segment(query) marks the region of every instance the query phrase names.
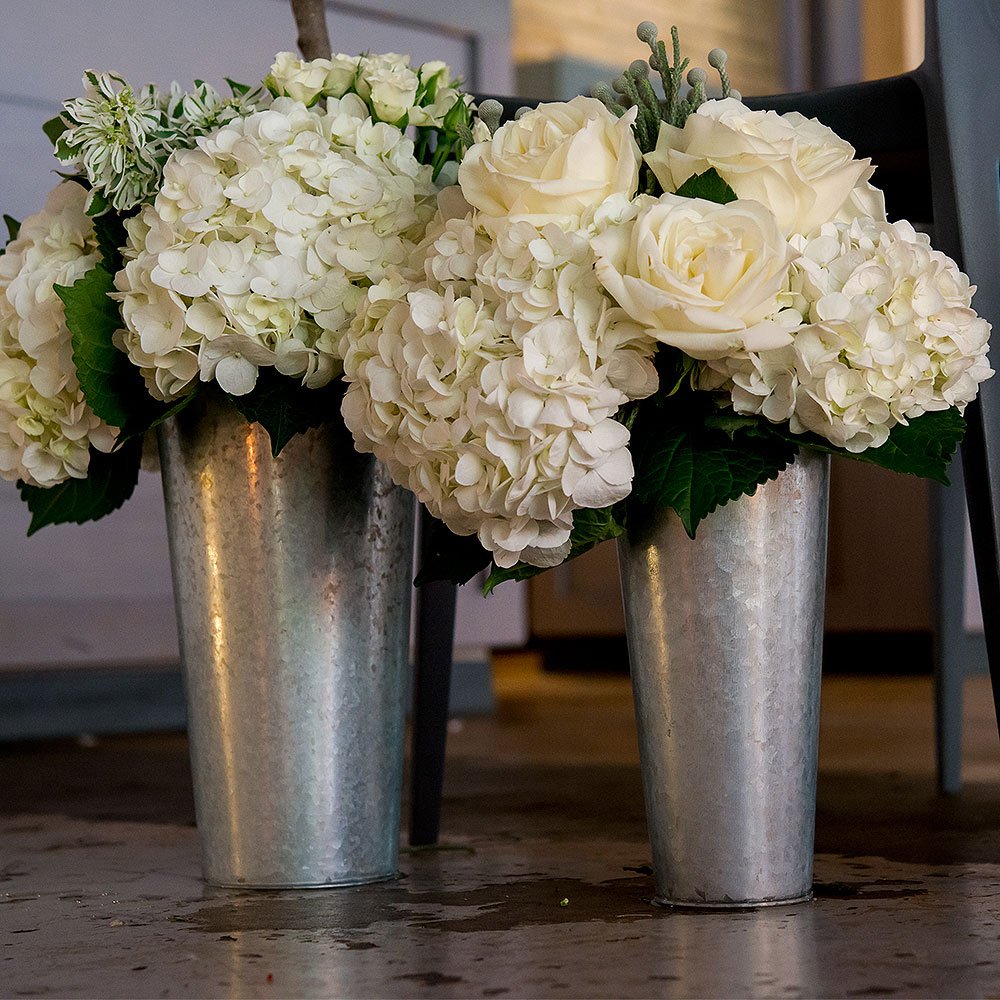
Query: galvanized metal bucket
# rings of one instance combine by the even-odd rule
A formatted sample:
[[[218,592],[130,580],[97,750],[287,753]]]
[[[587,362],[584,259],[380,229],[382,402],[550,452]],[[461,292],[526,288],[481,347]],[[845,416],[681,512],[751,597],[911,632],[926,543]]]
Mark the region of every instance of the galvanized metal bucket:
[[[692,907],[739,908],[800,901],[811,898],[828,508],[829,457],[803,450],[793,465],[754,494],[721,506],[698,526],[695,540],[688,538],[677,515],[662,510],[620,543],[619,552],[645,799],[658,903]]]
[[[394,486],[383,468],[370,457],[356,454],[346,431],[336,422],[297,436],[273,459],[267,433],[248,423],[222,398],[198,399],[159,431],[174,586],[189,708],[189,729],[197,817],[206,880],[214,885],[262,888],[354,885],[393,877],[397,872],[414,517],[412,495]]]

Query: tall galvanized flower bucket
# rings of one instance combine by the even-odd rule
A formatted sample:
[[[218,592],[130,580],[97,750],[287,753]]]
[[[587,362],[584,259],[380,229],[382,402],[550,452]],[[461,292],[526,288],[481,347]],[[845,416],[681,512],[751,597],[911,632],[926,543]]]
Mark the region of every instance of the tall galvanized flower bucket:
[[[658,902],[691,907],[738,908],[801,901],[811,897],[827,532],[829,457],[804,450],[794,464],[754,494],[721,506],[698,526],[695,540],[688,538],[677,515],[661,511],[620,544],[619,550],[645,798]]]
[[[413,501],[371,457],[357,455],[338,421],[297,436],[273,459],[268,436],[258,425],[250,425],[222,398],[196,401],[160,430],[160,443],[174,584],[187,689],[194,787],[205,878],[215,885],[265,888],[351,885],[393,877],[397,870],[412,561]]]

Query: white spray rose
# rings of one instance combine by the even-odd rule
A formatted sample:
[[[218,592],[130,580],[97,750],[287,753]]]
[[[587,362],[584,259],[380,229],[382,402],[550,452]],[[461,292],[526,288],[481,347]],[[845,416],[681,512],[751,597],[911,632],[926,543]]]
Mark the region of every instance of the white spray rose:
[[[327,93],[328,80],[333,68],[332,61],[321,58],[309,61],[302,60],[293,53],[288,51],[278,53],[268,75],[265,79],[265,84],[274,95],[287,97],[311,105]]]
[[[543,104],[518,119],[504,123],[490,140],[478,143],[469,149],[459,169],[459,182],[466,199],[478,211],[477,223],[491,235],[508,222],[526,221],[540,227],[552,221],[568,229],[581,227],[606,200],[618,194],[630,198],[636,193],[641,155],[631,129],[636,113],[634,109],[617,119],[599,100],[580,96],[566,103]]]
[[[741,200],[724,205],[666,194],[657,199],[645,195],[637,199],[638,213],[634,219],[609,226],[593,240],[597,277],[616,302],[654,338],[699,359],[718,358],[744,350],[762,350],[779,347],[790,340],[786,328],[774,320],[792,254],[772,214],[760,203]]]
[[[290,52],[280,52],[264,82],[275,96],[284,96],[311,105],[321,98],[340,98],[352,88],[357,77],[361,58],[340,53],[306,62]]]
[[[360,62],[360,57],[339,53],[332,55],[329,61],[330,65],[324,89],[324,96],[338,98],[344,96],[354,85],[357,75]]]
[[[410,110],[409,123],[416,126],[440,126],[446,114],[460,98],[460,92],[452,79],[450,67],[446,63],[439,61],[432,61],[421,65],[418,70],[421,101]]]
[[[821,123],[793,111],[782,115],[772,111],[752,111],[734,98],[707,102],[688,118],[683,128],[662,123],[656,148],[644,158],[666,191],[675,191],[689,178],[713,167],[741,199],[753,199],[772,210],[784,232],[811,235],[822,225],[838,217],[848,222],[864,210],[884,221],[884,202],[868,181],[874,170],[869,159],[856,160],[854,148]]]
[[[65,182],[53,189],[43,211],[25,219],[19,234],[0,258],[0,476],[12,480],[20,479],[34,486],[51,487],[70,478],[86,478],[92,448],[106,453],[112,450],[119,430],[101,421],[87,405],[77,380],[63,305],[52,285],[70,286],[100,261],[92,220],[84,212],[87,192],[77,183]]]
[[[413,107],[420,81],[418,75],[409,65],[409,57],[393,53],[365,56],[360,58],[356,87],[358,94],[369,102],[375,113],[383,121],[393,123],[398,121]]]

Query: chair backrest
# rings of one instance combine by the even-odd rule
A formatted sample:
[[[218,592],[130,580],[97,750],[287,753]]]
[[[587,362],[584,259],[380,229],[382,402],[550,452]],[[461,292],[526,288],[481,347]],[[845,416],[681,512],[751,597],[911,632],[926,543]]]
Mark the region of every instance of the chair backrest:
[[[954,258],[977,286],[975,308],[994,325],[994,336],[1000,337],[1000,115],[1000,78],[996,70],[1000,47],[1000,4],[995,0],[925,0],[925,60],[919,68],[903,76],[817,92],[761,98],[747,102],[753,106],[783,111],[794,109],[826,123],[879,166],[873,181],[885,190],[889,216],[932,225],[934,245]],[[962,450],[962,462],[995,704],[1000,721],[1000,380],[999,375],[982,385],[978,399],[965,410],[968,428]],[[961,537],[961,532],[948,529],[949,538]]]
[[[995,110],[1000,101],[1000,81],[995,70],[1000,48],[1000,4],[995,0],[925,0],[926,56],[920,68],[898,77],[815,92],[750,99],[748,105],[780,111],[797,110],[826,124],[879,165],[873,181],[885,190],[888,216],[933,225],[934,245],[954,258],[978,287],[974,307],[1000,331],[1000,121]],[[978,399],[965,410],[968,428],[962,451],[962,462],[997,715],[1000,720],[1000,447],[1000,376],[983,383]],[[963,535],[952,526],[940,526],[953,539]]]

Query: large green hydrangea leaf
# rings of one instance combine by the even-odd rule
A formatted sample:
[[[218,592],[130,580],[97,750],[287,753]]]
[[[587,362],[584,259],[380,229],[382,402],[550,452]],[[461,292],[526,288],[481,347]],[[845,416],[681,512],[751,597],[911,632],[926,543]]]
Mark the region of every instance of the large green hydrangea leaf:
[[[261,367],[255,388],[249,394],[230,397],[237,410],[252,423],[259,423],[267,432],[270,438],[273,456],[277,456],[292,437],[297,434],[331,421],[340,421],[340,404],[344,393],[340,378],[320,389],[309,389],[302,387],[298,380],[280,374],[272,367]]]
[[[630,509],[636,506],[672,509],[678,514],[689,536],[693,538],[700,521],[720,506],[743,495],[753,495],[758,485],[775,478],[795,457],[799,445],[789,439],[774,435],[757,418],[743,418],[709,409],[715,405],[707,393],[703,399],[685,395],[679,405],[665,405],[656,399],[641,407],[633,433],[633,453],[636,469],[634,490],[629,500]]]
[[[18,489],[32,516],[27,534],[31,535],[47,525],[63,523],[82,523],[100,518],[119,508],[132,494],[138,480],[143,445],[139,438],[126,443],[109,455],[91,449],[88,477],[84,479],[69,479],[55,487],[43,488],[19,482]]]
[[[793,435],[785,429],[783,433],[787,440],[854,460],[877,465],[892,471],[930,479],[944,485],[950,485],[947,472],[955,452],[963,439],[966,427],[965,419],[955,407],[947,410],[929,412],[911,420],[905,425],[899,424],[892,430],[886,443],[877,448],[871,448],[859,453],[852,453],[834,446],[816,435]]]

